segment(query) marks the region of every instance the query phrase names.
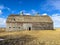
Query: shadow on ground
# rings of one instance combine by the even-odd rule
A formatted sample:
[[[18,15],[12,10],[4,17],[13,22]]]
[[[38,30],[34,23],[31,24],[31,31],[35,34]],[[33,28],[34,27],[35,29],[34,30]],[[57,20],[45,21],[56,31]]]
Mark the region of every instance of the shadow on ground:
[[[4,40],[0,40],[0,45],[27,45],[27,43],[31,42],[37,38],[35,37],[30,36],[32,35],[25,35],[20,37],[18,36],[15,38],[11,38],[11,36],[0,37],[1,38],[5,39]]]

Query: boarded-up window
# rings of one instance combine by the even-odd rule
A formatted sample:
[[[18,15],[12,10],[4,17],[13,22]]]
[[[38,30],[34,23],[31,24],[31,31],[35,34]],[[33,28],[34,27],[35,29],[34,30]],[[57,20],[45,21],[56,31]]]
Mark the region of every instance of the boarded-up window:
[[[13,28],[15,28],[14,26]]]
[[[15,22],[15,19],[14,20]]]
[[[19,27],[18,27],[19,29],[21,28]]]
[[[10,26],[9,28],[11,28]]]

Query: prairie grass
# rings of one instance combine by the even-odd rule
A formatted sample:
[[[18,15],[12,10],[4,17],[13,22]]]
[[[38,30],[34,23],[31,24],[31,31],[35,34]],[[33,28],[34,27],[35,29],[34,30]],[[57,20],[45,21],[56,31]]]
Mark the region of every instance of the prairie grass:
[[[53,30],[33,30],[29,31],[25,30],[27,31],[22,31],[10,32],[1,32],[0,34],[0,38],[3,38],[7,40],[8,39],[13,40],[15,40],[11,42],[14,42],[16,39],[20,40],[20,41],[16,42],[14,43],[16,44],[12,44],[9,42],[7,42],[11,44],[10,45],[60,45],[60,29],[57,29]],[[24,44],[19,44],[21,43],[21,40],[21,38]],[[10,44],[6,44],[8,45]],[[23,39],[24,39],[24,40],[23,41]],[[19,42],[19,43],[18,44],[18,42]],[[1,44],[2,44],[2,43],[1,42]]]

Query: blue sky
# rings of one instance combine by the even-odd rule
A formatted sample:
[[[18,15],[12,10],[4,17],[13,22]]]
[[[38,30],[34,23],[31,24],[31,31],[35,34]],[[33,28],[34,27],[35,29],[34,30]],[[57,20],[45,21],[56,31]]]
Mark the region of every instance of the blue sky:
[[[40,13],[40,15],[46,14],[50,16],[52,19],[54,23],[54,27],[60,27],[60,0],[0,0],[0,27],[6,27],[6,20],[8,16],[8,15],[13,14],[19,14],[20,12],[21,11],[22,11],[26,14],[32,14],[33,15],[38,12]]]

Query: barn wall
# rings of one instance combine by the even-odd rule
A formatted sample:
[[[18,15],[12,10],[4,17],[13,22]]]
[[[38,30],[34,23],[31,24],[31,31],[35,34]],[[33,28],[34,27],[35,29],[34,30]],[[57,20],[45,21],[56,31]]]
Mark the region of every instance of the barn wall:
[[[23,29],[22,24],[23,23],[7,23],[6,26],[6,31],[18,31]]]
[[[52,30],[53,28],[53,23],[45,23],[41,22],[43,23],[33,23],[32,29],[35,30]]]
[[[23,30],[29,30],[29,26],[30,27],[32,31],[32,23],[23,23]]]
[[[32,30],[52,30],[53,28],[53,23],[47,23],[43,22],[39,23],[40,22],[36,23],[7,23],[6,28],[7,31],[12,31],[25,30],[29,30],[29,26],[31,29]]]

